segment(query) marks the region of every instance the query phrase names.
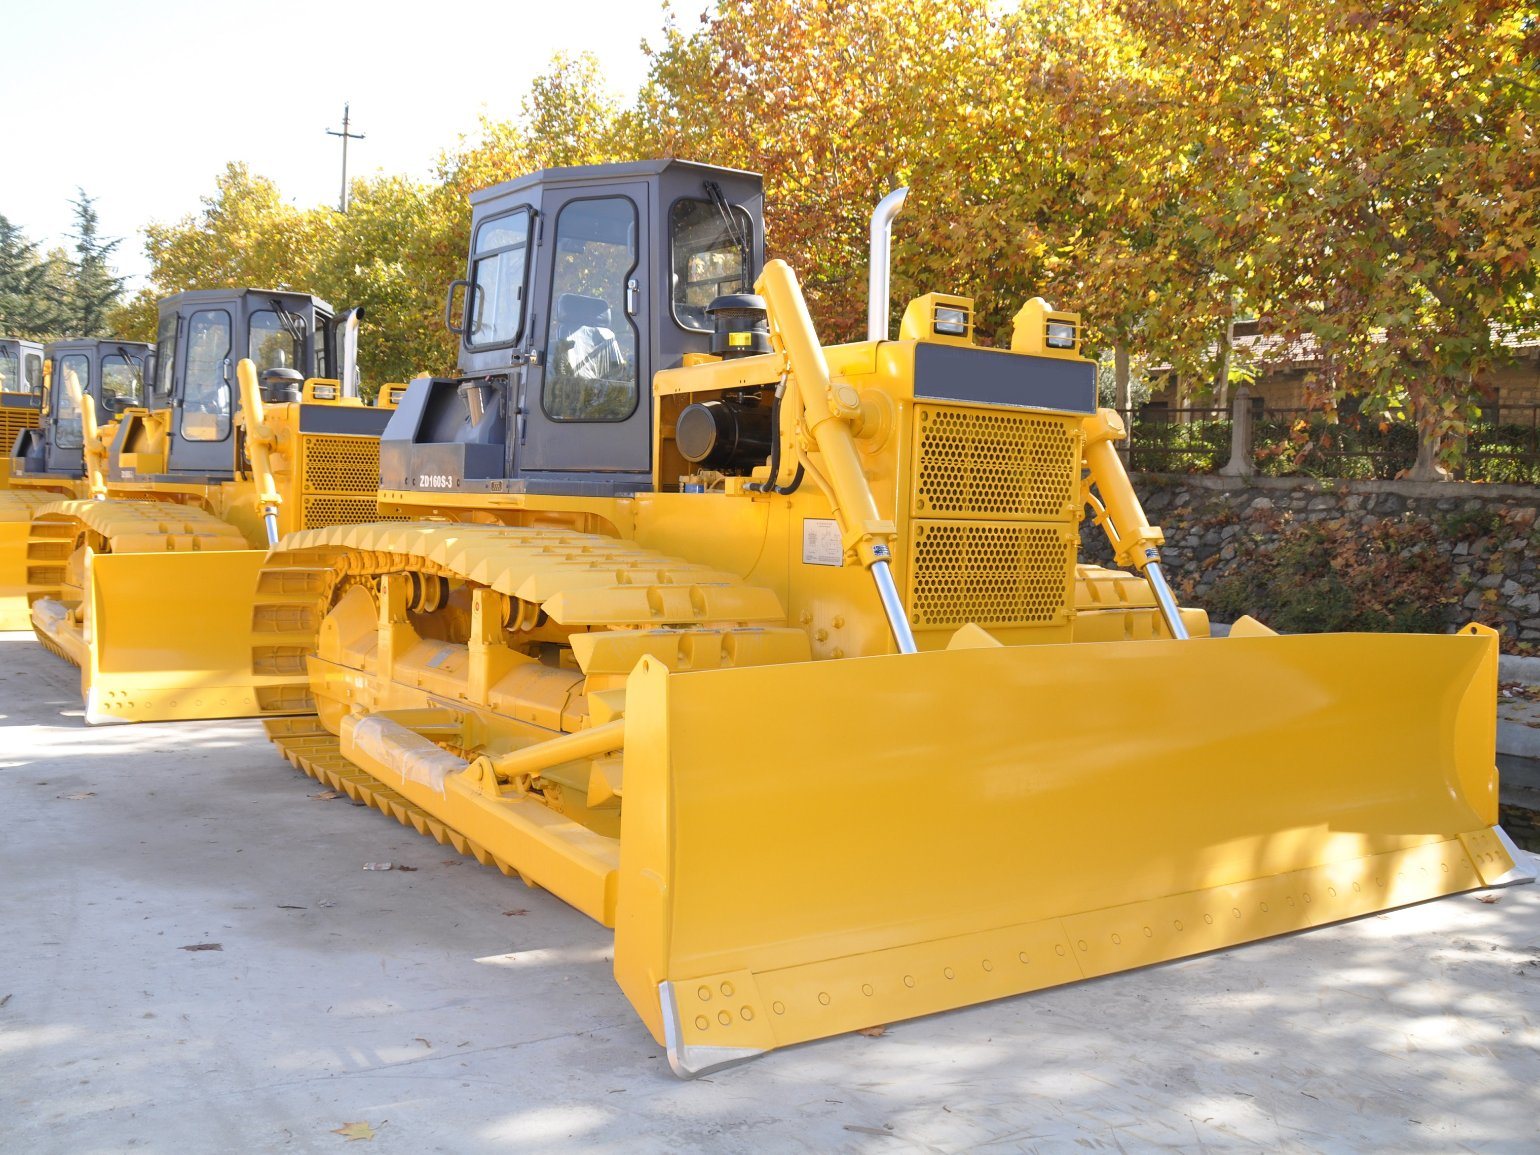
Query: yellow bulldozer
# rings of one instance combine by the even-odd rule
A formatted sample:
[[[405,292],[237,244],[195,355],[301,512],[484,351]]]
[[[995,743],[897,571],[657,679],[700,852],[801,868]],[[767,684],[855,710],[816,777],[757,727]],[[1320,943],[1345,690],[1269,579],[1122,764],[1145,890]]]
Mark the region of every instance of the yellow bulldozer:
[[[284,532],[342,521],[375,521],[378,444],[397,391],[387,386],[377,406],[366,406],[354,388],[358,310],[334,320],[330,305],[306,294],[252,290],[194,290],[160,302],[152,404],[110,405],[115,420],[105,434],[97,424],[97,398],[74,387],[85,449],[86,495],[37,503],[29,512],[21,571],[0,572],[0,587],[25,589],[32,629],[49,649],[80,666],[87,721],[102,722],[250,716],[303,709],[308,702],[301,659],[290,635],[286,599],[277,595],[253,609],[254,582],[267,548]]]
[[[869,339],[822,347],[790,267],[763,259],[762,188],[754,175],[674,161],[542,171],[475,196],[470,260],[445,309],[460,342],[460,376],[413,381],[382,438],[380,509],[407,520],[290,533],[269,554],[258,581],[258,610],[281,597],[292,636],[310,635],[305,662],[316,714],[265,722],[286,759],[331,786],[565,900],[615,931],[615,977],[680,1076],[690,1076],[788,1044],[1212,950],[1468,889],[1527,880],[1496,820],[1496,636],[1477,625],[1450,636],[1279,636],[1248,618],[1214,639],[1202,612],[1178,607],[1159,569],[1160,530],[1149,525],[1117,455],[1118,417],[1096,406],[1095,365],[1081,355],[1079,318],[1032,299],[1019,310],[1008,350],[978,345],[970,299],[935,292],[910,301],[891,340],[886,257],[897,193],[874,216]],[[1089,518],[1109,537],[1122,571],[1077,564],[1080,526]]]
[[[22,432],[33,427],[38,419],[43,390],[44,347],[40,342],[21,338],[0,338],[0,446],[8,451]],[[0,491],[7,487],[10,470],[9,460],[0,459]]]
[[[33,515],[40,507],[62,499],[82,497],[89,491],[84,463],[88,454],[101,455],[103,438],[111,438],[119,413],[144,403],[144,387],[153,347],[145,344],[104,339],[65,339],[42,346],[36,359],[41,384],[32,424],[18,427],[8,439],[3,468],[9,484],[0,492],[0,630],[29,630],[31,601],[57,591],[30,585],[27,557]],[[87,397],[104,420],[87,443],[82,408]],[[32,354],[22,353],[31,370]]]

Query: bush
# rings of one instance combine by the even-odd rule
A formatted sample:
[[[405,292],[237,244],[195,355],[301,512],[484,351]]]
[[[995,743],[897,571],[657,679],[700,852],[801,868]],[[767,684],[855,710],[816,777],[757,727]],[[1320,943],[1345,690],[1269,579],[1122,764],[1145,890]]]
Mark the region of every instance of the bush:
[[[1304,633],[1336,631],[1402,632],[1444,632],[1451,608],[1457,604],[1449,559],[1439,551],[1435,528],[1423,520],[1383,519],[1366,528],[1329,523],[1282,524],[1271,543],[1255,537],[1245,540],[1226,574],[1216,582],[1206,602],[1217,618],[1250,614],[1282,633]]]

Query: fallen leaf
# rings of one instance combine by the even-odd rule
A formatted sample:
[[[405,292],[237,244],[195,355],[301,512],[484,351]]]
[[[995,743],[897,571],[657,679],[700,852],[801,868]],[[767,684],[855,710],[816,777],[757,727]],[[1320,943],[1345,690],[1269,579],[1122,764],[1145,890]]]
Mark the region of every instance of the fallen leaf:
[[[0,998],[0,1007],[4,1007],[9,1002],[13,996],[13,993],[9,993]]]
[[[345,1124],[331,1132],[344,1136],[348,1141],[371,1140],[376,1136],[376,1130],[366,1121],[360,1121]]]
[[[447,866],[457,866],[462,864],[463,860],[461,859],[453,859],[449,860],[441,860],[441,864]]]
[[[501,913],[505,916],[523,916],[529,913],[528,909],[519,908],[518,909],[506,910]]]
[[[419,868],[412,866],[398,864],[395,867],[396,870],[404,872],[416,872]]]
[[[1497,904],[1500,900],[1500,896],[1495,894],[1478,896],[1479,901],[1486,904]]]
[[[431,1048],[431,1043],[426,1038],[420,1037],[415,1037],[415,1041],[421,1042],[426,1047]]]
[[[330,800],[342,797],[341,792],[330,790],[307,796],[313,800]]]
[[[218,943],[198,943],[179,947],[178,949],[191,952],[202,951],[223,951],[222,944]]]
[[[886,1025],[880,1025],[862,1029],[860,1029],[857,1033],[864,1036],[875,1038],[885,1036],[887,1029]]]
[[[73,800],[81,800],[96,796],[95,792],[87,791],[82,792],[77,792],[56,796],[58,799]]]

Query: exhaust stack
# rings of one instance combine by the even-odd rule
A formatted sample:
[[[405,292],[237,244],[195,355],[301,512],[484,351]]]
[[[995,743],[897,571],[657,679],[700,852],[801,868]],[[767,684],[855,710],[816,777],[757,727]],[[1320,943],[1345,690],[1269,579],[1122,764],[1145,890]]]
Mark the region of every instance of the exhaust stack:
[[[902,209],[909,191],[907,187],[900,187],[890,192],[879,201],[872,214],[870,229],[869,290],[867,340],[878,341],[889,339],[891,236],[892,223]]]
[[[358,350],[360,322],[364,315],[363,307],[355,307],[344,313],[336,324],[341,339],[339,376],[342,396],[354,397],[359,395]]]

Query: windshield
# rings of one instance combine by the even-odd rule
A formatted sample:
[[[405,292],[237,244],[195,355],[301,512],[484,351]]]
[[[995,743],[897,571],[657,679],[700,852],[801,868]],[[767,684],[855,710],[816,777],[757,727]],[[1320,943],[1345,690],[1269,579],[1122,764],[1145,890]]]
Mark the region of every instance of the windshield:
[[[471,289],[472,299],[468,304],[471,314],[465,326],[467,343],[471,345],[496,345],[515,341],[521,332],[529,218],[528,212],[522,209],[512,214],[485,222],[477,230]]]
[[[102,378],[100,396],[104,418],[119,413],[128,408],[142,404],[143,396],[143,365],[140,357],[115,353],[104,357],[101,364]]]
[[[54,406],[57,415],[56,444],[62,448],[80,448],[83,443],[83,430],[81,412],[77,399],[89,388],[90,358],[83,354],[72,354],[61,357],[53,380]]]

